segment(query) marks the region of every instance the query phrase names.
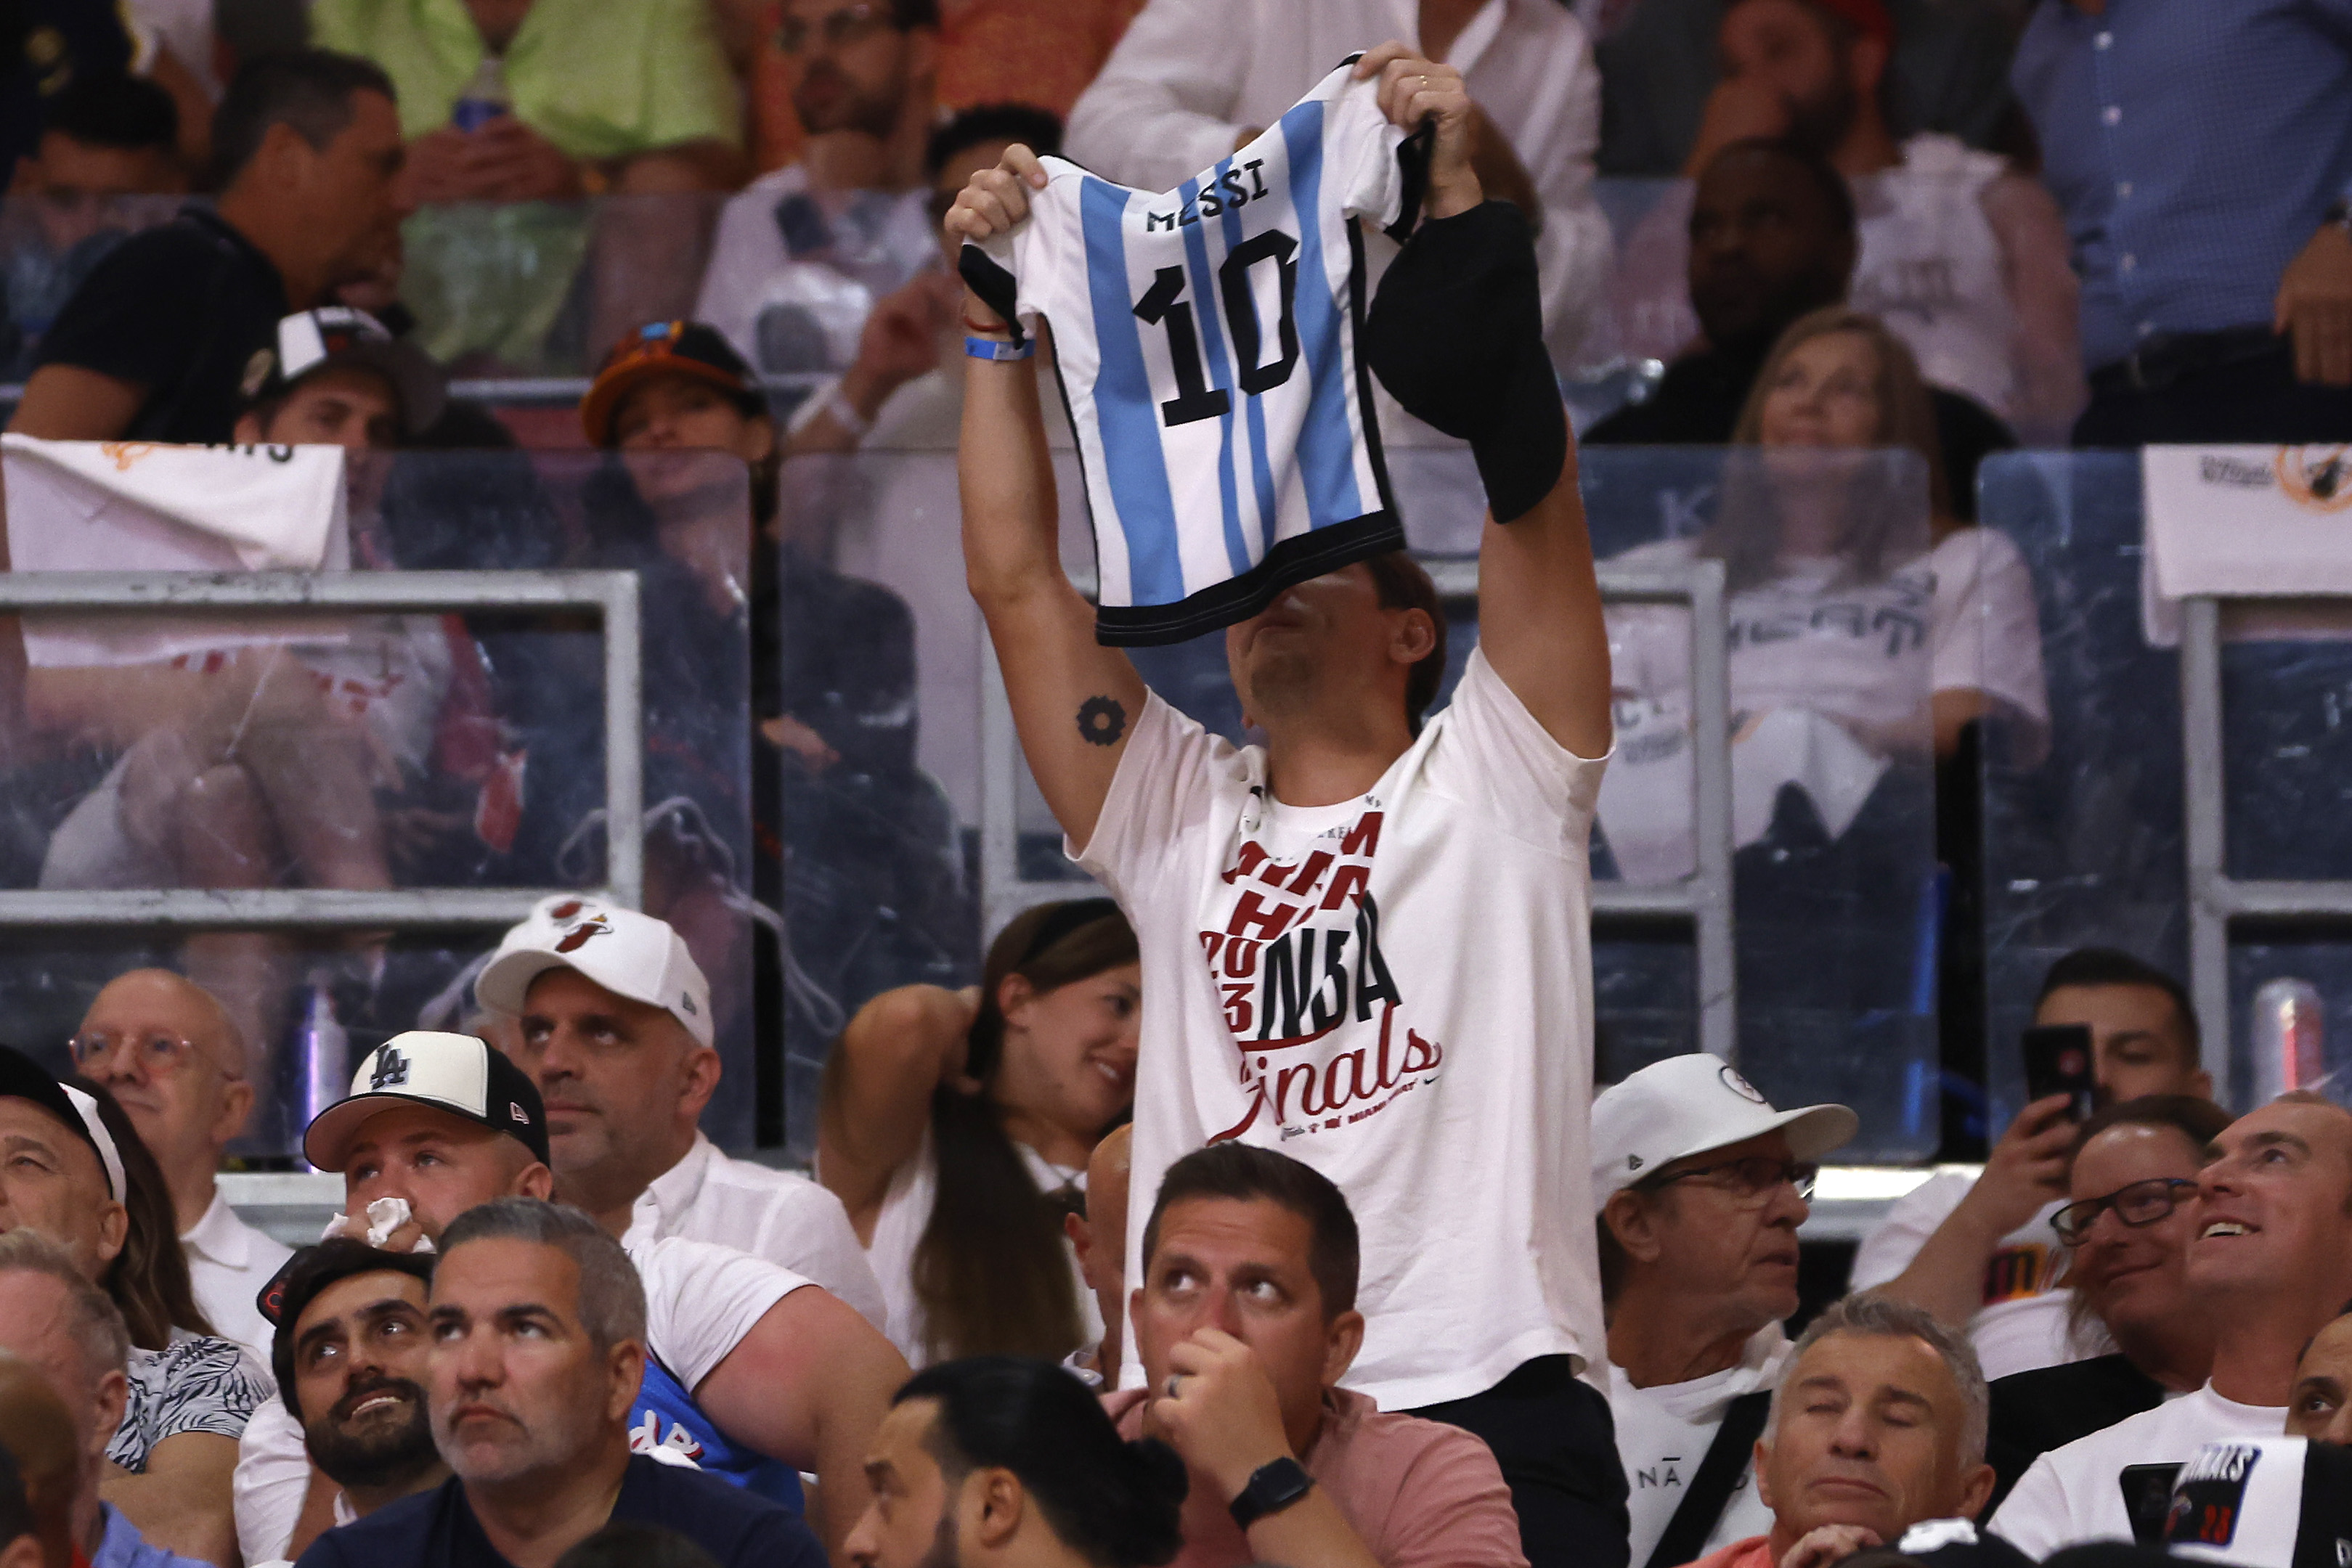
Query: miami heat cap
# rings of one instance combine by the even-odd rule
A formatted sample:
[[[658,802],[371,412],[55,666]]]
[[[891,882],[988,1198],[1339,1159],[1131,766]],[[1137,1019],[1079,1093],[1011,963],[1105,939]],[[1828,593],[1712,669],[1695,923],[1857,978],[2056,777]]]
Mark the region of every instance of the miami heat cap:
[[[2165,1529],[2165,1546],[2174,1558],[2238,1565],[2242,1568],[2339,1568],[2352,1561],[2352,1449],[2297,1437],[2278,1437],[2208,1442],[2183,1466],[2176,1480]]]
[[[1693,1052],[1664,1059],[1629,1075],[1596,1097],[1591,1111],[1593,1197],[1597,1209],[1616,1192],[1642,1181],[1672,1161],[1725,1147],[1776,1131],[1785,1134],[1794,1161],[1810,1164],[1850,1140],[1858,1129],[1857,1114],[1841,1104],[1818,1104],[1784,1112],[1777,1110],[1733,1066],[1708,1053]]]
[[[579,894],[558,894],[542,901],[524,921],[509,931],[475,985],[477,998],[488,1008],[520,1016],[533,981],[550,969],[568,967],[616,996],[664,1009],[676,1018],[702,1046],[711,1046],[714,1035],[709,985],[684,941],[667,922]]]
[[[543,1164],[551,1157],[543,1103],[537,1087],[522,1069],[477,1037],[437,1032],[412,1031],[394,1036],[363,1060],[352,1080],[350,1095],[314,1117],[304,1135],[304,1156],[316,1169],[331,1172],[344,1171],[352,1145],[366,1122],[393,1105],[423,1103],[517,1138]]]

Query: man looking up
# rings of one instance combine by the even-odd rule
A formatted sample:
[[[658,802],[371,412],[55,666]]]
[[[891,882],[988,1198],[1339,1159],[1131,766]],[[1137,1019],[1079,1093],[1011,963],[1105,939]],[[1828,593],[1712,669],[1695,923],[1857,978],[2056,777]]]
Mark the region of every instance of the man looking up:
[[[1754,1462],[1759,1498],[1773,1515],[1770,1531],[1731,1543],[1699,1560],[1696,1568],[1822,1568],[1863,1548],[1894,1544],[1911,1525],[1931,1520],[1974,1517],[1989,1497],[1995,1475],[1983,1458],[1989,1404],[1986,1383],[1966,1342],[1915,1307],[1869,1295],[1850,1296],[1827,1309],[1801,1337],[1773,1395],[1770,1432],[1756,1443]]]
[[[146,1541],[126,1515],[100,1497],[102,1479],[122,1473],[106,1457],[129,1400],[129,1336],[121,1315],[105,1293],[85,1278],[64,1248],[27,1228],[0,1235],[0,1350],[38,1370],[77,1426],[79,1461],[69,1515],[72,1547],[95,1568],[202,1568],[203,1560],[177,1555]]]
[[[303,1250],[278,1286],[279,1325],[272,1350],[272,1364],[285,1408],[301,1424],[304,1448],[314,1467],[339,1489],[333,1499],[333,1523],[348,1523],[396,1500],[437,1486],[449,1473],[434,1444],[425,1392],[427,1297],[435,1255],[386,1252],[349,1238],[335,1238]]]
[[[2300,1358],[2291,1396],[2286,1426],[2288,1435],[2352,1447],[2352,1312],[2336,1317],[2315,1335]]]
[[[906,1370],[902,1357],[854,1312],[802,1277],[737,1251],[677,1238],[646,1239],[628,1244],[651,1307],[643,1385],[631,1408],[630,1427],[642,1448],[673,1447],[743,1488],[799,1505],[798,1470],[824,1477],[832,1538],[838,1540],[863,1506],[862,1449]],[[513,1063],[473,1037],[413,1032],[395,1037],[360,1065],[351,1095],[313,1120],[303,1146],[312,1166],[345,1175],[346,1224],[354,1233],[391,1225],[383,1243],[402,1252],[433,1241],[464,1212],[502,1196],[544,1198],[553,1186],[545,1160],[546,1117],[535,1088]],[[275,1402],[257,1412],[241,1449],[237,1479],[239,1534],[249,1563],[284,1556],[302,1521],[320,1521],[298,1423]],[[384,1220],[371,1219],[370,1206],[387,1198],[399,1200]]]
[[[2065,1249],[2049,1221],[2068,1197],[2066,1155],[2077,1133],[2062,1096],[2051,1096],[2025,1106],[1993,1149],[1980,1177],[1939,1174],[1899,1199],[1856,1252],[1853,1286],[1921,1304],[1947,1323],[1966,1328],[1990,1378],[2079,1359],[2067,1322],[2068,1294],[2060,1285]],[[2212,1079],[2200,1065],[2200,1036],[2190,999],[2177,979],[2126,953],[2084,948],[2061,957],[2046,973],[2033,1017],[2036,1026],[2079,1025],[2091,1030],[2094,1073],[2101,1103],[2112,1104],[2156,1094],[2210,1097]]]
[[[1157,1568],[1178,1552],[1182,1470],[1162,1448],[1122,1442],[1100,1406],[1076,1382],[1042,1361],[987,1355],[938,1364],[919,1374],[898,1392],[866,1462],[875,1497],[845,1547],[856,1568],[949,1568],[986,1563],[1001,1568]]]
[[[2185,1282],[2216,1329],[2211,1376],[2203,1387],[2041,1456],[1993,1517],[1995,1531],[2037,1559],[2080,1542],[2134,1534],[2120,1475],[2129,1466],[2183,1462],[2208,1440],[2280,1434],[2304,1350],[2352,1298],[2352,1113],[2307,1092],[2295,1092],[2237,1120],[2212,1142],[2200,1181]]]
[[[207,991],[172,971],[142,968],[116,977],[93,999],[68,1049],[79,1071],[110,1090],[155,1157],[168,1185],[197,1303],[216,1330],[267,1360],[272,1332],[254,1303],[258,1291],[291,1254],[289,1249],[238,1219],[215,1179],[225,1149],[242,1133],[254,1102],[245,1044],[228,1014]]]
[[[823,1285],[879,1328],[887,1317],[880,1290],[839,1198],[806,1176],[727,1156],[698,1128],[698,1119],[721,1081],[709,988],[681,936],[658,918],[574,895],[558,895],[508,932],[475,987],[483,1004],[520,1019],[515,1061],[532,1077],[547,1104],[550,1158],[561,1194],[626,1243],[672,1236],[724,1246],[768,1261]]]
[[[1272,1151],[1230,1142],[1194,1152],[1172,1166],[1160,1186],[1142,1239],[1143,1270],[1129,1301],[1137,1347],[1149,1383],[1107,1397],[1125,1437],[1158,1437],[1176,1450],[1191,1473],[1177,1568],[1234,1568],[1255,1561],[1325,1568],[1476,1563],[1507,1568],[1523,1561],[1508,1492],[1486,1445],[1446,1424],[1380,1412],[1367,1396],[1337,1388],[1363,1338],[1363,1317],[1354,1308],[1360,1258],[1356,1223],[1341,1193],[1311,1167]]]
[[[1423,1409],[1486,1437],[1510,1481],[1531,1562],[1622,1563],[1624,1485],[1602,1398],[1574,1374],[1601,1345],[1585,1142],[1591,1062],[1587,840],[1611,730],[1606,634],[1556,384],[1537,337],[1532,253],[1515,209],[1486,202],[1469,158],[1472,110],[1456,71],[1385,45],[1355,66],[1394,124],[1436,123],[1424,221],[1390,270],[1370,317],[1368,360],[1409,410],[1449,416],[1422,393],[1465,383],[1521,435],[1481,468],[1512,500],[1483,531],[1478,646],[1446,711],[1423,725],[1443,666],[1444,620],[1426,573],[1399,552],[1299,584],[1224,636],[1233,683],[1265,745],[1237,751],[1152,695],[1123,653],[1097,643],[1094,611],[1060,566],[1055,486],[1032,366],[1004,357],[969,365],[960,459],[967,573],[1003,669],[1024,749],[1076,857],[1114,891],[1139,932],[1144,982],[1129,1235],[1138,1244],[1137,1207],[1184,1151],[1225,1137],[1287,1148],[1337,1183],[1366,1223],[1362,1353],[1337,1356],[1354,1390],[1393,1410]],[[946,220],[952,233],[981,242],[1023,223],[1045,172],[1021,147],[969,185]],[[1491,267],[1504,283],[1461,289],[1465,330],[1434,330],[1426,278]],[[1430,1206],[1441,1189],[1475,1189],[1491,1207],[1480,1225],[1452,1225]],[[971,329],[1013,334],[992,307],[969,291],[963,308]],[[1439,1064],[1474,1040],[1477,1065]]]
[[[1609,1388],[1616,1440],[1631,1486],[1632,1561],[1668,1568],[1769,1526],[1769,1513],[1748,1480],[1748,1452],[1763,1428],[1766,1403],[1790,1352],[1780,1323],[1798,1309],[1798,1239],[1819,1158],[1853,1137],[1858,1118],[1845,1106],[1818,1105],[1778,1113],[1729,1065],[1704,1052],[1655,1061],[1604,1092],[1593,1103],[1593,1184],[1603,1202],[1600,1244],[1610,1349]]]
[[[428,1398],[434,1440],[453,1474],[434,1490],[401,1500],[324,1535],[299,1561],[307,1568],[412,1568],[420,1563],[549,1568],[571,1547],[616,1519],[678,1531],[728,1568],[823,1568],[823,1551],[798,1519],[782,1506],[654,1453],[633,1453],[627,1417],[646,1369],[646,1296],[626,1252],[583,1214],[539,1200],[508,1197],[460,1216],[445,1232],[429,1304]]]
[[[192,207],[172,224],[128,238],[89,277],[48,330],[9,430],[45,439],[228,442],[258,353],[271,345],[281,317],[324,302],[334,287],[380,268],[399,251],[399,225],[409,210],[394,189],[404,155],[391,81],[372,63],[323,51],[304,50],[253,59],[234,78],[215,115],[214,137],[221,192],[212,208]]]

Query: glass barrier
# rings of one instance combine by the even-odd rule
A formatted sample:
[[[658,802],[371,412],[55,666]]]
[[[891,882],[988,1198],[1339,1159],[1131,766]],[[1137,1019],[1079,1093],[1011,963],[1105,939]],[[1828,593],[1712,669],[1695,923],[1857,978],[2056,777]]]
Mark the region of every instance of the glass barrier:
[[[1854,308],[1877,315],[1911,348],[1929,382],[1965,394],[2008,423],[2027,444],[2062,444],[2086,396],[2073,325],[2074,301],[2065,256],[2021,209],[2038,196],[1989,156],[1931,138],[1906,167],[1853,181],[1861,250],[1848,297]],[[1702,335],[1687,283],[1695,183],[1683,180],[1604,179],[1594,189],[1617,240],[1614,264],[1583,343],[1565,371],[1581,424],[1647,394],[1659,368],[1694,344]]]
[[[44,612],[11,620],[4,646],[25,650],[21,705],[11,703],[0,791],[0,887],[62,893],[170,888],[562,889],[604,886],[606,873],[604,635],[593,612],[497,610],[404,614]],[[735,459],[693,453],[624,464],[600,455],[420,453],[355,458],[345,476],[345,502],[309,559],[368,570],[632,570],[641,594],[646,907],[678,926],[710,978],[728,1085],[705,1116],[711,1135],[735,1147],[753,1143],[756,1110],[750,904],[753,826],[749,724],[750,502],[745,470]],[[137,965],[180,967],[220,996],[251,1041],[259,1100],[247,1152],[283,1155],[319,1095],[339,1096],[354,1057],[401,1029],[469,1025],[471,965],[496,943],[499,927],[358,932],[16,927],[0,943],[0,986],[12,1037],[55,1061],[99,986]],[[45,529],[41,563],[51,570],[240,570],[239,556],[204,527],[202,498],[137,491],[138,448],[124,448],[121,485],[100,475],[101,509],[62,482],[45,487],[10,455],[9,526],[16,561]],[[304,512],[238,521],[244,548],[290,549]]]
[[[184,198],[168,195],[97,196],[73,195],[12,196],[0,203],[0,288],[5,288],[5,319],[0,329],[0,382],[19,382],[28,372],[40,339],[83,279],[130,234],[167,221],[184,205]]]
[[[1759,453],[1620,448],[1583,455],[1583,484],[1601,556],[1635,566],[1691,559],[1702,536],[1764,550],[1757,579],[1734,599],[1734,707],[1746,709],[1733,781],[1746,831],[1737,857],[1742,1065],[1775,1100],[1840,1099],[1862,1111],[1869,1132],[1855,1158],[1923,1157],[1937,1139],[1932,788],[1925,731],[1932,627],[1920,560],[1928,536],[1924,467],[1909,455],[1854,454],[1770,464]],[[791,1141],[814,1139],[814,1085],[838,1020],[890,983],[967,983],[987,937],[1013,911],[980,875],[988,803],[984,632],[963,581],[953,455],[937,453],[797,460],[783,471],[782,506],[788,545],[832,569],[810,569],[831,604],[824,658],[787,653],[784,712],[829,715],[806,720],[803,788],[817,791],[849,754],[832,736],[911,689],[913,737],[891,720],[892,756],[858,779],[877,835],[861,853],[873,884],[855,888],[834,860],[855,833],[796,836],[785,852],[784,899],[797,972],[785,975]],[[1653,883],[1687,874],[1694,859],[1685,612],[1630,607],[1611,616],[1619,654],[1621,746],[1603,800],[1596,862],[1601,875]],[[1696,1045],[1696,991],[1689,936],[1607,928],[1594,950],[1604,1077]],[[1414,547],[1435,558],[1475,553],[1485,508],[1468,455],[1454,449],[1391,451],[1391,480]],[[1145,678],[1166,700],[1231,739],[1245,740],[1219,635],[1132,653]],[[1009,830],[1020,899],[1090,893],[1024,768],[1013,775]],[[943,822],[952,823],[967,940],[954,949],[883,899],[922,886],[928,909],[947,908]],[[1064,564],[1084,581],[1094,565],[1075,459],[1058,455]],[[1444,702],[1477,639],[1475,603],[1451,605]],[[1785,515],[1815,520],[1821,561],[1769,550]],[[912,647],[912,676],[891,677]]]
[[[2050,963],[2079,946],[2120,947],[2186,979],[2189,956],[2179,656],[2174,647],[2152,645],[2143,604],[2142,488],[2137,456],[2123,453],[2003,455],[1983,467],[1979,515],[2011,538],[2029,567],[2040,599],[2051,711],[2046,756],[2009,745],[1988,746],[1982,773],[1985,1007],[1994,1133],[2025,1101],[2018,1043]],[[2352,652],[2338,615],[2291,619],[2270,612],[2226,619],[2222,666],[2226,868],[2232,877],[2341,878],[2352,873],[2352,855],[2339,829],[2348,789],[2346,713],[2352,699]],[[2240,931],[2230,947],[2230,1017],[2200,1019],[2218,1096],[2242,1106],[2256,1097],[2249,1045],[2271,1040],[2255,1009],[2261,992],[2279,1028],[2277,980],[2315,989],[2328,1070],[2352,1061],[2352,945],[2339,934],[2278,926]]]

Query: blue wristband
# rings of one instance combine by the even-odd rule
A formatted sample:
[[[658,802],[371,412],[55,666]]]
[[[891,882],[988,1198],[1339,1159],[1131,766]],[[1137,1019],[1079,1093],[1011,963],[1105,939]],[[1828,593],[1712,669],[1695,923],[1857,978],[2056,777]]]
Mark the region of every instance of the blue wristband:
[[[968,335],[965,340],[965,352],[969,358],[995,361],[1024,360],[1034,356],[1036,342],[1033,337],[1018,346],[1009,341]]]

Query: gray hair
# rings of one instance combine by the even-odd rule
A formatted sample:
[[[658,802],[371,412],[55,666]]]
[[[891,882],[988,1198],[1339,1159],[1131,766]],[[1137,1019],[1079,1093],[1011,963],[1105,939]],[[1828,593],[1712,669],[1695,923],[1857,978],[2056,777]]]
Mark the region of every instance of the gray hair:
[[[0,1272],[24,1272],[55,1279],[67,1294],[69,1326],[89,1381],[94,1385],[107,1372],[126,1370],[131,1340],[121,1312],[105,1291],[85,1276],[64,1248],[38,1231],[21,1226],[0,1236]]]
[[[599,1354],[625,1340],[646,1343],[647,1312],[643,1284],[635,1266],[624,1248],[583,1211],[575,1207],[522,1197],[503,1197],[465,1211],[445,1229],[438,1249],[445,1258],[465,1243],[488,1239],[515,1239],[557,1249],[572,1260],[579,1273],[577,1310],[581,1322]]]
[[[1781,1394],[1805,1354],[1822,1340],[1840,1333],[1864,1336],[1916,1339],[1926,1343],[1945,1364],[1958,1386],[1964,1410],[1959,1455],[1965,1464],[1982,1463],[1986,1449],[1990,1407],[1989,1387],[1978,1357],[1965,1334],[1948,1328],[1924,1309],[1873,1292],[1849,1295],[1829,1306],[1809,1325],[1783,1365],[1780,1383],[1774,1391],[1769,1421],[1776,1436],[1781,1412]]]

